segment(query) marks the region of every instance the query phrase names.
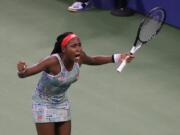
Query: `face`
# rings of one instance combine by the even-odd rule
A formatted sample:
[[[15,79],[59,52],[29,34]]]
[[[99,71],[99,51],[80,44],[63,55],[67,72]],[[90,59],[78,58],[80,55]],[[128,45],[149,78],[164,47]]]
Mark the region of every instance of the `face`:
[[[76,38],[71,39],[67,44],[63,50],[65,56],[69,58],[71,61],[78,62],[80,59],[80,55],[82,47],[81,49],[81,43],[79,38],[78,37],[74,37]]]

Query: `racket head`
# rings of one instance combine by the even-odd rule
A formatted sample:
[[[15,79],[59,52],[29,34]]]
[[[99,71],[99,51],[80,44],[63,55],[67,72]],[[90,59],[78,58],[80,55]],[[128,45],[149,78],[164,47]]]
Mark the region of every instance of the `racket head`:
[[[139,27],[138,30],[137,36],[135,41],[134,45],[135,47],[138,41],[142,43],[143,44],[144,44],[155,37],[160,31],[165,21],[166,17],[166,13],[164,9],[160,7],[156,7],[152,9],[145,15],[145,16],[141,22]]]

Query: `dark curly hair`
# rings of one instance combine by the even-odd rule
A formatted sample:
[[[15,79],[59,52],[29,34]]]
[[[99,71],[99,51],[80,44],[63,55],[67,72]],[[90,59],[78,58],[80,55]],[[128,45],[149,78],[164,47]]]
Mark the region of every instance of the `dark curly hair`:
[[[61,34],[57,37],[54,47],[54,48],[51,53],[51,54],[60,53],[62,52],[61,47],[62,40],[68,35],[74,33],[72,32],[66,32]]]

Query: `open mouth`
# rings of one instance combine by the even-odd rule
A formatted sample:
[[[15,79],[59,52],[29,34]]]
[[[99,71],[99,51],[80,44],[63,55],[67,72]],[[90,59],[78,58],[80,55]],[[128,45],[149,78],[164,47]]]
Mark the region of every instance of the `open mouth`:
[[[80,58],[80,54],[76,54],[75,56],[75,60],[79,60]]]

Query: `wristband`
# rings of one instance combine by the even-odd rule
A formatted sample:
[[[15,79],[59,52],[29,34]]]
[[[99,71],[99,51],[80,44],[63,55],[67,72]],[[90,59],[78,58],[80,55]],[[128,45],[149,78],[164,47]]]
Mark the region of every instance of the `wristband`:
[[[112,57],[112,62],[115,63],[120,63],[121,61],[120,60],[121,54],[113,54]]]

